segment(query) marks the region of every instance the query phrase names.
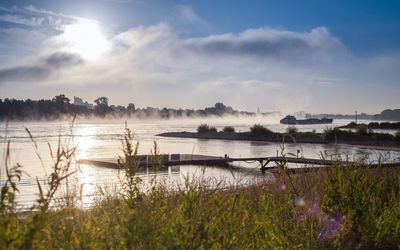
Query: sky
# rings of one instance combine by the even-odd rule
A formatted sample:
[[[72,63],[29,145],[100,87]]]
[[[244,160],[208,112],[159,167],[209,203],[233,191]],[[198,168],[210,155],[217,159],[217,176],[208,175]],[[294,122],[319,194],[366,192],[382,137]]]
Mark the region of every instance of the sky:
[[[101,96],[108,97],[111,104],[122,105],[133,103],[138,107],[204,108],[220,101],[239,110],[293,112],[304,111],[314,113],[344,113],[351,114],[355,112],[378,113],[387,108],[400,108],[400,1],[342,0],[333,1],[325,0],[293,1],[284,0],[268,1],[239,1],[117,0],[79,0],[57,1],[0,0],[0,98],[37,99],[49,99],[59,94],[64,94],[71,98],[78,96],[90,102]]]

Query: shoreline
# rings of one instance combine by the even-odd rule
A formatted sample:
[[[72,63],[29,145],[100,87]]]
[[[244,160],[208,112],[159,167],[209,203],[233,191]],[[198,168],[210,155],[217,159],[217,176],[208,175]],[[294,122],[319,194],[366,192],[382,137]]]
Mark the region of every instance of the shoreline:
[[[259,141],[275,143],[282,143],[282,142],[291,144],[295,143],[318,144],[328,145],[347,146],[356,146],[361,148],[370,149],[382,150],[395,151],[400,152],[400,144],[393,141],[383,142],[384,143],[371,140],[364,141],[346,140],[341,139],[337,141],[337,143],[330,141],[325,140],[322,138],[316,136],[305,138],[296,138],[290,135],[290,134],[272,133],[270,135],[256,136],[245,133],[204,133],[188,132],[184,131],[182,132],[167,132],[155,135],[161,137],[185,138],[192,139],[217,140],[247,141]],[[294,142],[293,137],[295,140]]]

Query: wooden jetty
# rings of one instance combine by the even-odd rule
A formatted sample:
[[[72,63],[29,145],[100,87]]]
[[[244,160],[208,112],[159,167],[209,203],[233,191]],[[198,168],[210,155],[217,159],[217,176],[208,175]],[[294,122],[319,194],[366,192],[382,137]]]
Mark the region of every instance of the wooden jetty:
[[[165,166],[190,165],[200,165],[219,166],[228,164],[227,158],[223,157],[209,156],[204,155],[184,154],[171,154],[167,155],[160,155],[156,156],[146,155],[139,155],[135,156],[135,160],[139,167],[159,167],[160,165]],[[121,168],[121,162],[119,159],[111,158],[105,158],[103,159],[82,159],[78,161],[81,164],[89,164],[103,167],[116,168]]]
[[[324,167],[328,166],[357,164],[355,162],[334,160],[288,157],[255,157],[231,158],[227,156],[223,157],[189,154],[167,154],[158,156],[144,155],[138,155],[134,157],[139,167],[143,168],[176,166],[179,165],[194,165],[217,166],[227,166],[231,163],[238,162],[245,162],[249,163],[258,162],[262,171],[281,165],[288,163],[292,163],[310,166],[314,169],[318,166]],[[84,159],[77,161],[81,164],[86,164],[119,169],[121,168],[121,163],[119,159],[112,158],[114,159]],[[369,164],[370,167],[400,167],[400,162],[392,162],[390,163],[385,163]],[[268,166],[269,163],[275,163],[275,165]]]

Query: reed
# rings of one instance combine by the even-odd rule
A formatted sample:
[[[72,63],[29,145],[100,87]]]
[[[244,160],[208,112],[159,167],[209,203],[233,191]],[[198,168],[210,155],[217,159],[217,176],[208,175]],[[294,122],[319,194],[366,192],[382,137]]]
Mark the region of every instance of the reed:
[[[172,190],[162,183],[154,182],[149,190],[142,190],[140,184],[141,180],[136,173],[137,167],[136,158],[139,144],[134,141],[131,131],[127,128],[123,143],[122,170],[124,174],[116,191],[108,193],[103,190],[98,191],[103,195],[88,209],[82,209],[74,203],[66,202],[54,210],[49,207],[54,201],[56,192],[72,173],[71,164],[75,149],[60,145],[53,154],[55,160],[52,172],[44,183],[38,182],[38,200],[28,213],[22,213],[17,209],[18,184],[23,174],[23,167],[19,165],[9,166],[10,152],[8,143],[2,168],[5,172],[1,186],[0,215],[0,249],[187,249],[330,249],[334,248],[395,249],[400,247],[400,170],[396,168],[371,168],[363,162],[347,166],[338,165],[324,170],[320,169],[303,174],[291,175],[284,164],[280,166],[274,171],[275,181],[258,185],[222,190],[209,185],[200,179],[187,179],[179,189]],[[156,145],[153,153],[156,160],[158,150]],[[282,155],[286,154],[282,145]]]

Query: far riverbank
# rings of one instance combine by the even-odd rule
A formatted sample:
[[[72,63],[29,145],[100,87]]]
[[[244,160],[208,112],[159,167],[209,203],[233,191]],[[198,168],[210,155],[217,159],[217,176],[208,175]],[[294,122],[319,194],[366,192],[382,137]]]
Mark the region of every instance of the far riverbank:
[[[227,132],[221,131],[219,132],[214,130],[202,132],[169,132],[158,134],[156,136],[167,137],[205,139],[227,140],[244,141],[261,141],[279,143],[301,143],[324,144],[333,144],[356,145],[370,148],[400,151],[400,141],[398,137],[388,134],[377,133],[362,131],[353,132],[349,131],[343,131],[336,128],[327,130],[322,133],[312,132],[299,132],[295,130],[282,133],[273,132],[263,127],[261,130],[257,131],[241,132]]]

